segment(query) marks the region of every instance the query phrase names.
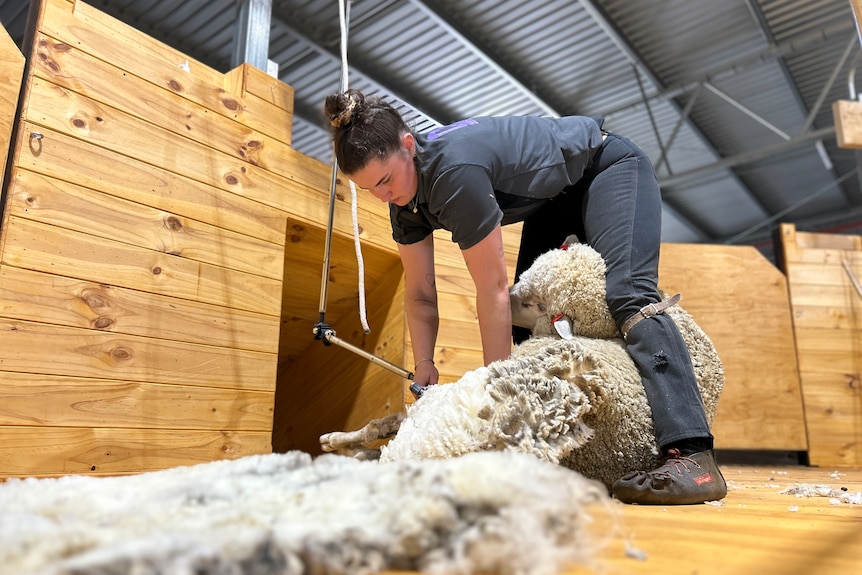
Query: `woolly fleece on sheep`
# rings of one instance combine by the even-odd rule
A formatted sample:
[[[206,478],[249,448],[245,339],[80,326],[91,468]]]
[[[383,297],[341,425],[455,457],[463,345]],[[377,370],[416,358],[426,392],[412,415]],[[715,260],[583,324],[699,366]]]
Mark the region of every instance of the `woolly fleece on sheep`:
[[[547,461],[558,463],[609,485],[630,470],[654,468],[662,462],[655,438],[652,416],[637,367],[631,359],[610,314],[605,297],[605,265],[600,255],[587,245],[575,244],[540,255],[512,289],[513,301],[540,302],[544,312],[533,328],[534,337],[516,346],[510,357],[470,372],[452,384],[433,386],[410,408],[395,437],[380,449],[381,461],[449,457],[480,450],[508,450],[531,453]],[[712,424],[724,381],[723,367],[712,342],[687,312],[677,305],[665,311],[675,320],[689,349],[708,421]],[[558,336],[551,319],[560,314],[570,317],[572,336],[565,340]],[[322,436],[322,444],[337,447],[340,433]]]

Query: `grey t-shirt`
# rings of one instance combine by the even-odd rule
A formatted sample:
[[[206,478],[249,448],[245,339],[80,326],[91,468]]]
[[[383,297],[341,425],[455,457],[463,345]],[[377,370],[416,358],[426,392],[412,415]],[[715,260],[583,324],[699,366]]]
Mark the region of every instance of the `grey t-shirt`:
[[[530,116],[468,118],[417,136],[418,191],[416,200],[419,210],[413,214],[413,200],[406,206],[389,205],[394,241],[404,245],[420,241],[439,228],[448,230],[461,249],[470,248],[482,240],[500,223],[504,225],[524,220],[545,202],[579,180],[590,163],[591,152],[602,144],[601,119],[577,116],[556,119]]]

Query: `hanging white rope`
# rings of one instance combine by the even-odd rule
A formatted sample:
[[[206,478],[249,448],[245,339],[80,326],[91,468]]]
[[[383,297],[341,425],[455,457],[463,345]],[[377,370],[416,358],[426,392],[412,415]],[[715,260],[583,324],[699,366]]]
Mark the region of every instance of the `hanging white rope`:
[[[366,301],[364,274],[364,262],[361,249],[357,208],[358,202],[355,183],[348,179],[351,192],[351,207],[354,243],[358,267],[359,316],[365,334],[370,333],[370,328],[367,322]],[[347,55],[349,8],[349,0],[340,0],[339,5],[341,40],[341,91],[345,92],[348,88],[348,78],[349,72]]]

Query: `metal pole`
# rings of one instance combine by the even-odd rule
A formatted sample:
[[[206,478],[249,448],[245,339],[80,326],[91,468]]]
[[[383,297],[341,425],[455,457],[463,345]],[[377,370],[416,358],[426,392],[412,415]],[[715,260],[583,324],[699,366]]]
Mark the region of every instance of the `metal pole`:
[[[246,62],[263,71],[267,71],[271,18],[271,0],[239,0],[238,11],[237,31],[232,58],[232,63],[234,67]]]
[[[329,210],[325,241],[324,255],[319,304],[319,322],[313,328],[314,338],[320,340],[326,345],[335,344],[349,350],[375,364],[385,368],[409,380],[413,379],[414,373],[393,364],[337,337],[335,332],[325,321],[332,240],[332,233],[334,222],[334,210],[336,198],[337,175],[338,169],[337,159],[333,153],[332,175],[330,187]],[[350,0],[341,0],[339,4],[340,8],[340,16],[343,22],[341,33],[342,70],[341,77],[341,92],[345,92],[348,88],[348,75],[346,51],[349,22]],[[411,392],[418,397],[424,392],[424,388],[413,382],[410,387]]]

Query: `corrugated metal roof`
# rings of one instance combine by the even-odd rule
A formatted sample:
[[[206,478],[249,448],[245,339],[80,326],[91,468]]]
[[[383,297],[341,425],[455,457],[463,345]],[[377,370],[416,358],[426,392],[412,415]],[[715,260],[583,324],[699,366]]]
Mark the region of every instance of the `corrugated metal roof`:
[[[723,0],[696,2],[689,0],[537,0],[531,3],[512,0],[354,0],[350,6],[350,86],[388,97],[418,132],[472,115],[524,114],[547,115],[583,114],[605,116],[607,128],[630,138],[648,153],[656,165],[665,201],[663,240],[755,243],[768,252],[773,221],[794,221],[800,229],[840,229],[862,234],[862,204],[855,152],[836,148],[830,104],[848,96],[847,73],[862,61],[850,3],[845,0]],[[280,78],[295,89],[294,147],[305,153],[330,163],[332,146],[320,112],[324,98],[340,85],[339,13],[338,0],[272,0],[269,58],[278,65]],[[91,0],[90,4],[222,71],[230,69],[237,17],[236,0]],[[22,38],[28,0],[0,0],[0,19],[16,40]]]

